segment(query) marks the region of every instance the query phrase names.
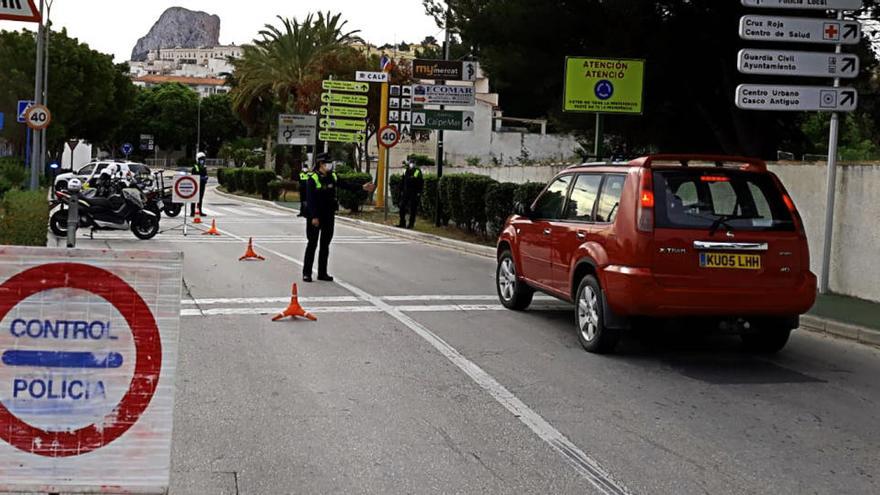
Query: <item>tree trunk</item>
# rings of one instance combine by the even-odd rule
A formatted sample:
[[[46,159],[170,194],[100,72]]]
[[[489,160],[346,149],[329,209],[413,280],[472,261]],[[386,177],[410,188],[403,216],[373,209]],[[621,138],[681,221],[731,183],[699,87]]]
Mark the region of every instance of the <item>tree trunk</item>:
[[[274,162],[272,148],[272,138],[271,134],[267,134],[266,138],[265,155],[264,164],[263,168],[267,170],[274,170]]]

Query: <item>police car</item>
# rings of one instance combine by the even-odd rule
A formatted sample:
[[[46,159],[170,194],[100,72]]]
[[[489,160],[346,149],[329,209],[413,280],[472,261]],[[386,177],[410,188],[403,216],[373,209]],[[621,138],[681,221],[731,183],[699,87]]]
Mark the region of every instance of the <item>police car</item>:
[[[54,186],[56,191],[61,191],[66,190],[70,179],[76,177],[84,184],[88,184],[94,178],[98,177],[102,171],[111,165],[116,165],[123,177],[132,178],[151,175],[151,170],[144,164],[128,161],[100,160],[95,160],[82,167],[76,172],[70,172],[58,175],[55,179]]]

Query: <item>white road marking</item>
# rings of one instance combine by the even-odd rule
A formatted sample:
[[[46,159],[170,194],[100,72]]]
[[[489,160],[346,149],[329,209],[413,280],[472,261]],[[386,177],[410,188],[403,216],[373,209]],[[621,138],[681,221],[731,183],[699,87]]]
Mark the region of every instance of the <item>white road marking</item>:
[[[212,217],[220,217],[225,216],[223,213],[216,211],[211,208],[206,208],[202,207],[201,212],[203,216]]]
[[[242,315],[274,315],[279,313],[284,310],[284,305],[277,306],[279,307],[265,308],[254,308],[250,307],[230,308],[217,308],[207,309],[189,308],[181,310],[181,316],[185,317],[194,316],[219,316]],[[326,307],[315,307],[307,308],[309,312],[317,315],[329,313],[377,313],[383,310],[374,306],[328,306]],[[289,297],[284,303],[289,302]]]
[[[292,211],[289,213],[283,213],[279,211],[269,209],[265,208],[253,207],[252,206],[251,211],[255,211],[261,215],[265,215],[273,217],[295,217]]]
[[[290,301],[290,296],[286,297],[245,298],[212,298],[190,299],[183,299],[180,304],[187,305],[197,305],[201,306],[225,304],[233,305],[234,304],[252,304],[275,303],[286,303]],[[362,302],[359,298],[352,296],[330,296],[326,297],[300,297],[299,300],[304,303],[333,303],[338,302],[343,303]]]
[[[594,459],[588,455],[558,430],[485,371],[427,328],[383,300],[337,278],[335,283],[367,301],[405,325],[435,348],[440,353],[461,370],[534,433],[556,451],[582,476],[600,492],[607,495],[625,495],[631,493],[625,486],[618,482]],[[301,261],[263,246],[264,251],[302,267]],[[227,235],[242,240],[244,239],[229,232],[220,231]]]
[[[239,207],[215,206],[216,209],[226,213],[232,216],[236,216],[255,217],[258,215],[257,214],[246,211],[242,208]]]

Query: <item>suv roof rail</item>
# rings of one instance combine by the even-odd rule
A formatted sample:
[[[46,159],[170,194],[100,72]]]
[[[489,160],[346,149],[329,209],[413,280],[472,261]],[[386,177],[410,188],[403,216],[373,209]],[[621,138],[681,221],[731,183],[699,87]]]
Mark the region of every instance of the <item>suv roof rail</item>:
[[[655,155],[650,155],[633,160],[629,165],[647,168],[651,168],[654,162],[658,161],[662,161],[666,162],[671,161],[680,163],[682,167],[688,167],[691,162],[711,162],[717,167],[723,167],[727,164],[746,164],[742,169],[761,172],[767,172],[766,162],[760,159],[740,156],[724,155],[682,154],[657,154]]]
[[[589,162],[573,164],[566,167],[566,170],[574,168],[591,167],[597,167],[620,166],[631,166],[631,163],[628,161],[605,161],[601,162]]]

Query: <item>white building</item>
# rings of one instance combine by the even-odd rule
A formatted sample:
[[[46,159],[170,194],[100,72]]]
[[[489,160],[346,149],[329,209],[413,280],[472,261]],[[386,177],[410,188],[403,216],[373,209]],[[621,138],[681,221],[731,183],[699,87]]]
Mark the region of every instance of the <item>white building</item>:
[[[150,75],[167,75],[187,77],[219,77],[226,73],[232,73],[234,69],[229,60],[242,57],[242,47],[234,45],[223,46],[199,48],[176,48],[152,50],[148,53],[146,62],[129,61],[130,75],[134,78]]]
[[[151,87],[162,84],[169,83],[179,83],[189,87],[198,92],[201,97],[206,97],[211,95],[228,93],[231,89],[226,83],[225,79],[213,77],[190,77],[171,75],[146,75],[132,78],[133,83],[137,86],[142,87]]]

